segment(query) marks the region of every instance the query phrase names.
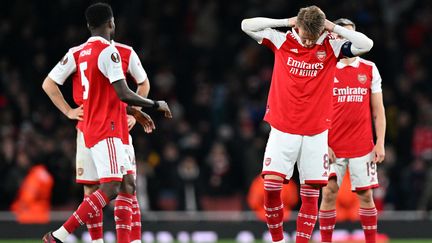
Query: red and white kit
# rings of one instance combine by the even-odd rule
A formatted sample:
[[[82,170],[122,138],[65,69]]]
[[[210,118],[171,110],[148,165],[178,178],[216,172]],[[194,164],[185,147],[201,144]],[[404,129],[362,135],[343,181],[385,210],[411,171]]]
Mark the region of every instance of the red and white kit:
[[[300,38],[294,29],[285,33],[268,28],[254,33],[263,37],[262,44],[270,48],[274,53],[275,58],[272,79],[268,98],[266,114],[264,118],[272,127],[264,157],[263,168],[263,174],[275,174],[281,176],[287,180],[291,178],[296,160],[300,175],[300,184],[327,184],[329,168],[327,137],[327,131],[330,127],[331,122],[333,77],[337,62],[341,55],[341,47],[347,41],[335,39],[327,32],[323,33],[312,48],[307,48],[302,45]]]
[[[83,97],[84,87],[81,82],[80,75],[77,71],[78,67],[77,66],[79,54],[86,43],[83,44],[72,48],[71,47],[64,57],[53,69],[48,76],[58,84],[62,86],[70,75],[72,79],[74,102],[78,105],[83,105]],[[83,128],[83,122],[78,121],[77,126],[77,141],[76,164],[76,179],[77,183],[92,184],[99,184],[99,179],[97,174],[96,167],[91,156],[90,149],[85,146],[84,137],[82,132]],[[141,64],[137,54],[132,47],[118,43],[114,43],[114,45],[119,52],[121,57],[123,71],[125,76],[130,77],[138,84],[142,83],[147,79],[147,75]],[[134,155],[134,150],[131,139],[128,133],[126,125],[124,133],[127,137],[122,139],[126,142],[125,147],[129,163],[125,164],[127,168],[132,168],[128,173],[133,173],[136,171]]]
[[[330,176],[336,176],[338,184],[340,185],[345,174],[347,167],[349,168],[352,187],[353,191],[363,190],[378,187],[377,168],[373,161],[373,155],[372,151],[374,147],[370,99],[372,93],[378,93],[382,92],[381,85],[381,77],[374,63],[363,59],[357,56],[354,62],[348,65],[338,61],[334,80],[333,99],[334,114],[332,127],[329,131],[329,145],[333,150],[337,158],[336,162],[331,165],[331,171]]]

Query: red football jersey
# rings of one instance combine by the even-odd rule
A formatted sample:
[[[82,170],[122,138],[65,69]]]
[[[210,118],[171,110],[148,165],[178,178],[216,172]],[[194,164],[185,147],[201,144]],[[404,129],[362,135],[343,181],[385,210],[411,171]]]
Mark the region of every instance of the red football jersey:
[[[331,123],[332,103],[332,98],[331,93],[333,86],[334,73],[338,59],[341,55],[340,52],[342,45],[347,41],[334,39],[328,32],[323,33],[317,41],[315,46],[311,48],[307,48],[302,45],[300,38],[294,30],[283,33],[269,28],[260,32],[263,38],[262,44],[270,48],[274,53],[275,58],[271,84],[267,104],[266,114],[264,118],[270,125],[281,131],[293,134],[306,135],[313,135],[318,134],[330,128]]]
[[[329,145],[333,150],[338,158],[351,158],[364,156],[372,151],[374,144],[373,140],[372,123],[370,100],[371,93],[377,93],[382,92],[381,85],[381,77],[374,63],[358,57],[349,66],[339,62],[335,73],[333,93],[333,101],[334,113],[332,127],[329,131]]]
[[[77,71],[80,75],[81,82],[84,87],[83,93],[84,113],[84,119],[83,130],[86,146],[90,148],[100,141],[106,138],[111,137],[123,138],[123,121],[125,114],[125,108],[111,84],[116,81],[125,78],[122,67],[120,55],[116,48],[107,41],[101,37],[91,37],[82,49],[78,59],[78,69]]]
[[[72,48],[71,48],[57,65],[51,71],[48,76],[58,84],[63,85],[66,79],[71,75],[73,88],[73,97],[74,101],[78,106],[83,104],[83,97],[84,87],[80,79],[80,75],[77,71],[78,67],[77,68],[79,54],[81,50],[85,45],[86,43]],[[137,54],[132,47],[118,43],[113,43],[119,52],[122,62],[123,71],[125,76],[129,74],[134,81],[139,84],[143,82],[147,79],[147,75],[141,64]],[[128,143],[129,138],[128,134],[127,119],[125,119],[126,126],[121,126],[127,129],[124,131],[125,137],[122,139],[124,143]],[[77,127],[78,129],[83,130],[83,122],[78,120]]]

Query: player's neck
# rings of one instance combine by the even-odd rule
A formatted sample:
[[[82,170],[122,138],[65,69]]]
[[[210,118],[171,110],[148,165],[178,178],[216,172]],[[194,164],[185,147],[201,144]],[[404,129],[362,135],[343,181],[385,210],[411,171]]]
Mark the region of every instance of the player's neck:
[[[339,61],[346,65],[348,65],[354,62],[356,59],[357,58],[354,57],[350,58],[344,58]]]
[[[99,36],[107,40],[108,41],[110,41],[111,40],[110,35],[110,34],[103,31],[94,31],[93,33],[92,31],[92,36]]]

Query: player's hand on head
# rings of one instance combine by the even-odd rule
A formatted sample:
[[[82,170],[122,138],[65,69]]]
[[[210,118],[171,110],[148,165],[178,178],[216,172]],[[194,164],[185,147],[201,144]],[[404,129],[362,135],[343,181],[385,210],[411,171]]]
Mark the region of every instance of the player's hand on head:
[[[333,32],[335,25],[334,23],[326,19],[325,22],[324,27],[326,28],[324,29],[330,32]]]
[[[297,17],[292,17],[288,19],[288,27],[295,27],[297,22]]]
[[[66,115],[69,119],[73,120],[77,120],[82,121],[83,119],[83,105],[80,106],[76,108],[70,110],[66,112]]]
[[[376,144],[373,150],[374,154],[373,162],[376,163],[382,163],[384,161],[385,157],[385,150],[384,145],[380,144]]]
[[[328,147],[328,149],[329,159],[330,163],[334,163],[336,160],[336,156],[334,152],[331,148],[332,147]]]
[[[165,101],[155,101],[158,102],[158,109],[156,110],[164,112],[165,117],[168,118],[172,118],[172,114],[168,105]]]
[[[136,123],[136,119],[131,115],[127,115],[127,119],[128,129],[129,131],[133,128]]]

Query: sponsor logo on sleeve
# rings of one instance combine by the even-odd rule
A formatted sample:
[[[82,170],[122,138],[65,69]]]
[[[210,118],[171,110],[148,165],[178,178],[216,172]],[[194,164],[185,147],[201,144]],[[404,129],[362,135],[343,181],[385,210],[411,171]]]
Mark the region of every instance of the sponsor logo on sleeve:
[[[111,60],[116,63],[119,63],[120,61],[120,57],[118,53],[117,52],[113,52],[111,55]]]
[[[68,60],[68,58],[66,54],[60,61],[59,63],[62,65],[63,65],[67,64]]]

